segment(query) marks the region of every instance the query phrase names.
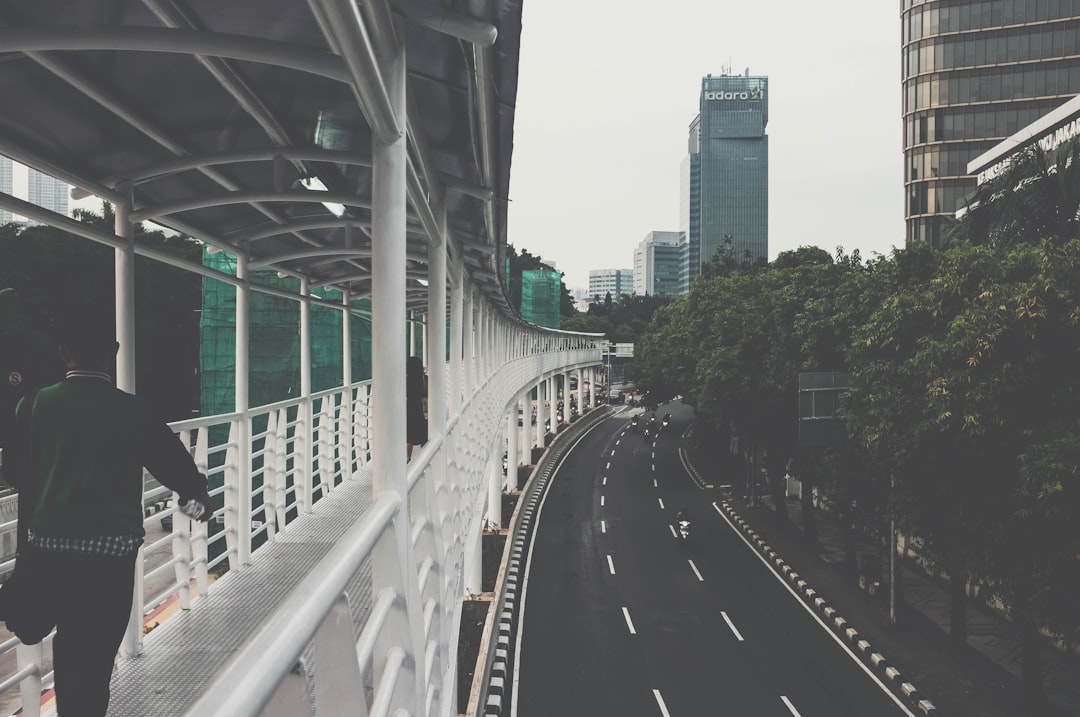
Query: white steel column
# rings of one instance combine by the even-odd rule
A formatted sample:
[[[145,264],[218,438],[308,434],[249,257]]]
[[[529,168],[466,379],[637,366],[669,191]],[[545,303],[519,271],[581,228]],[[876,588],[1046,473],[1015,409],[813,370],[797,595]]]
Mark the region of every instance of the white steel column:
[[[374,656],[374,673],[381,676],[392,648],[405,650],[404,668],[407,674],[399,681],[388,706],[391,714],[403,709],[414,716],[423,713],[423,653],[419,647],[422,633],[421,618],[411,542],[406,473],[406,362],[402,352],[406,344],[406,177],[407,157],[405,88],[406,70],[404,47],[380,54],[378,60],[397,125],[392,131],[375,134],[372,141],[372,364],[373,496],[376,501],[386,494],[396,494],[402,502],[401,511],[377,541],[372,556],[372,583],[373,599],[389,586],[405,598],[396,605],[379,635]]]
[[[463,564],[469,568],[465,575],[465,594],[479,596],[482,592],[482,540],[483,534],[482,530],[472,535],[471,544],[466,544],[465,549],[472,552],[471,560],[467,558]]]
[[[471,399],[475,389],[475,334],[473,290],[471,284],[465,287],[463,309],[464,376],[465,400],[467,403]]]
[[[464,299],[464,261],[461,247],[456,245],[451,266],[450,312],[450,387],[449,408],[452,416],[460,415],[462,406],[463,384],[462,370],[463,366],[463,321]]]
[[[343,427],[343,443],[339,450],[339,460],[343,462],[342,471],[343,480],[351,479],[353,475],[353,447],[355,443],[354,428],[354,407],[352,381],[351,305],[351,292],[346,288],[342,293],[343,314],[342,319],[342,384],[345,388],[342,404],[340,408],[342,420],[336,424]]]
[[[302,400],[298,408],[298,422],[300,426],[296,431],[298,468],[297,469],[296,501],[299,513],[310,513],[312,505],[312,472],[313,418],[314,414],[311,393],[312,363],[311,304],[310,279],[302,276],[300,288],[301,295],[300,306],[300,394]]]
[[[487,471],[488,494],[487,499],[487,515],[488,527],[493,530],[500,529],[502,524],[502,507],[501,503],[503,482],[501,472],[502,445],[503,445],[501,430],[492,447],[489,456]]]
[[[532,421],[533,402],[531,393],[533,388],[531,387],[524,392],[522,399],[522,417],[521,436],[522,452],[526,456],[523,462],[527,465],[532,465],[532,451],[534,431]]]
[[[584,398],[585,394],[584,389],[586,378],[586,371],[583,367],[576,370],[577,380],[577,384],[578,388],[577,393],[577,405],[579,416],[583,415],[586,410],[585,400]]]
[[[517,424],[517,419],[520,402],[516,399],[511,405],[510,414],[508,418],[506,434],[507,438],[507,464],[505,484],[509,490],[515,491],[519,490],[517,472],[517,467],[520,463],[519,446],[519,428]]]
[[[550,431],[553,435],[557,435],[557,416],[558,392],[556,376],[552,375],[547,379],[548,397],[548,405],[551,430]]]
[[[237,256],[237,278],[241,281],[236,290],[235,343],[235,410],[240,414],[237,451],[238,460],[237,513],[237,566],[245,566],[251,564],[251,503],[252,483],[251,466],[252,460],[251,440],[249,379],[250,375],[250,304],[249,259],[246,252],[240,252]]]
[[[446,250],[445,209],[441,209],[440,224],[443,228],[444,244],[429,247],[428,268],[428,297],[426,354],[428,366],[428,412],[429,436],[445,435],[447,422],[447,381],[445,340],[446,328],[446,271],[447,265]],[[436,462],[444,467],[449,457],[444,450],[443,459]]]
[[[546,446],[544,441],[545,431],[545,412],[544,407],[546,380],[542,379],[536,386],[537,395],[536,398],[536,422],[535,426],[536,446],[542,449]]]
[[[115,338],[119,345],[116,357],[116,369],[115,384],[118,389],[135,394],[135,375],[134,286],[135,252],[134,247],[135,228],[129,217],[132,209],[130,198],[130,187],[126,187],[124,201],[115,203],[114,229],[117,236],[124,240],[124,247],[114,249]],[[125,657],[133,657],[140,652],[142,641],[142,614],[144,592],[143,547],[139,547],[136,563],[132,602],[128,624],[120,648],[120,654]]]

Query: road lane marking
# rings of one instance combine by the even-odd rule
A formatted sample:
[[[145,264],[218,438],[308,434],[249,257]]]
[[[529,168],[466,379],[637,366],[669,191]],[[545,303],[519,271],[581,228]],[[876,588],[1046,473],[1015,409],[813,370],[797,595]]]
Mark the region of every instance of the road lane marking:
[[[619,445],[621,443],[621,439],[620,439],[616,441],[616,445]]]
[[[735,626],[729,617],[725,612],[721,611],[721,615],[731,630],[739,641],[744,641],[744,639]]]
[[[636,630],[632,621],[628,608],[624,607],[622,609],[627,626],[631,635],[636,635]]]
[[[614,456],[615,454],[615,449],[613,448],[611,452],[611,456]]]
[[[654,688],[653,693],[663,717],[670,717],[668,710],[660,692]]]
[[[615,569],[613,563],[613,561],[611,555],[607,555],[607,560],[609,568],[610,574],[614,575],[615,573]]]
[[[602,495],[601,498],[600,503],[602,508],[605,504],[605,496]]]
[[[868,675],[907,717],[917,717],[904,704],[871,670],[850,648],[821,618],[800,596],[781,574],[774,569],[767,559],[756,550],[754,546],[743,533],[719,507],[714,501],[713,506],[730,528],[776,579],[792,596],[795,600],[822,628],[826,634],[830,637],[847,653],[854,663]]]
[[[655,451],[653,451],[651,457],[653,459],[655,459]]]
[[[781,695],[781,699],[782,701],[794,717],[801,717],[800,713],[798,712],[790,701],[786,696]]]
[[[601,520],[601,527],[602,533],[606,533],[606,521]]]
[[[662,499],[663,498],[658,498],[659,506],[661,510],[665,509],[664,503]]]
[[[654,472],[656,471],[656,467],[655,464],[652,464],[652,471]]]
[[[610,469],[611,465],[610,461],[609,461],[606,466],[606,469]]]
[[[606,487],[607,480],[607,476],[604,476],[603,480],[602,481],[602,485],[605,485]]]
[[[692,559],[689,559],[688,562],[699,581],[704,581],[703,577],[697,568]]]
[[[673,537],[678,538],[678,535],[673,525],[669,524],[669,527],[673,536]]]
[[[654,478],[653,484],[654,482],[654,487],[657,487],[658,489],[658,483],[656,479]]]
[[[540,531],[540,519],[547,498],[550,493],[550,488],[563,464],[574,449],[580,443],[594,430],[603,424],[603,421],[597,421],[574,440],[553,468],[547,482],[544,486],[543,495],[536,509],[535,518],[537,525],[530,538],[520,596],[520,609],[524,615],[528,591],[531,563],[536,541],[536,537]],[[517,717],[517,703],[519,694],[520,678],[521,651],[525,633],[523,623],[518,628],[515,639],[510,713],[511,717]]]

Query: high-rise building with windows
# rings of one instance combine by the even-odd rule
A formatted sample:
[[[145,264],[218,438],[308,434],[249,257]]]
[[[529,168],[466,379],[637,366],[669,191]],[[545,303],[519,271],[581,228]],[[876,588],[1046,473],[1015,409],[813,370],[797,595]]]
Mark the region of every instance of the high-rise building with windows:
[[[633,285],[635,295],[659,295],[676,296],[682,294],[680,278],[683,254],[681,247],[682,232],[669,231],[652,231],[636,246],[634,254]]]
[[[597,296],[602,301],[607,293],[611,294],[613,300],[617,300],[620,295],[634,295],[633,276],[633,271],[629,269],[606,269],[602,270],[589,270],[589,281],[588,296],[594,300]]]
[[[687,157],[682,162],[680,228],[685,235],[684,249],[686,268],[681,280],[683,292],[688,290],[690,282],[701,274],[701,266],[712,259],[718,250],[730,244],[738,260],[766,259],[768,254],[768,77],[751,76],[748,69],[744,75],[710,75],[703,78],[698,115],[690,126]]]
[[[967,164],[1005,139],[1080,93],[1080,0],[902,0],[902,53],[906,242],[927,241],[939,247],[946,239],[954,215],[976,188],[976,179],[966,173]]]
[[[11,159],[7,157],[0,156],[0,192],[13,196],[13,189],[14,185],[13,178],[13,163]],[[0,225],[10,223],[13,219],[12,213],[6,210],[0,209]]]
[[[31,203],[62,215],[68,216],[69,196],[69,186],[57,179],[32,168],[27,168],[27,200]]]

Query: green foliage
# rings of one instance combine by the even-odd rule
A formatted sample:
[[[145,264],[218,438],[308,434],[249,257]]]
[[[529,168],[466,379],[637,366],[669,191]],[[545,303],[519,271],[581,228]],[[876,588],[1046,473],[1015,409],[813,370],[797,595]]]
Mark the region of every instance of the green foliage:
[[[135,258],[135,302],[137,389],[154,403],[168,420],[187,419],[198,405],[198,310],[200,306],[200,283],[199,276],[143,257]],[[71,305],[90,303],[111,307],[114,302],[114,250],[48,226],[10,224],[0,227],[0,288],[13,288],[18,296],[22,325],[33,331],[49,337],[54,321]],[[160,231],[146,231],[140,224],[136,229],[136,242],[152,246],[197,263],[201,245],[180,236],[166,236]],[[101,214],[78,211],[75,217],[111,233],[113,229],[112,209],[106,203]]]

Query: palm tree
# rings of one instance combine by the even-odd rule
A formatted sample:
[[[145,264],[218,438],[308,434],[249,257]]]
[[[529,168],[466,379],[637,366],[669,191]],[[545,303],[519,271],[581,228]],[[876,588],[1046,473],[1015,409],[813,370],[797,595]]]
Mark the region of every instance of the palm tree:
[[[1047,152],[1037,144],[1030,145],[1015,155],[1001,174],[981,185],[967,205],[966,211],[951,233],[951,239],[965,239],[973,243],[1002,247],[1048,239],[1059,245],[1080,235],[1080,138],[1070,140]]]

